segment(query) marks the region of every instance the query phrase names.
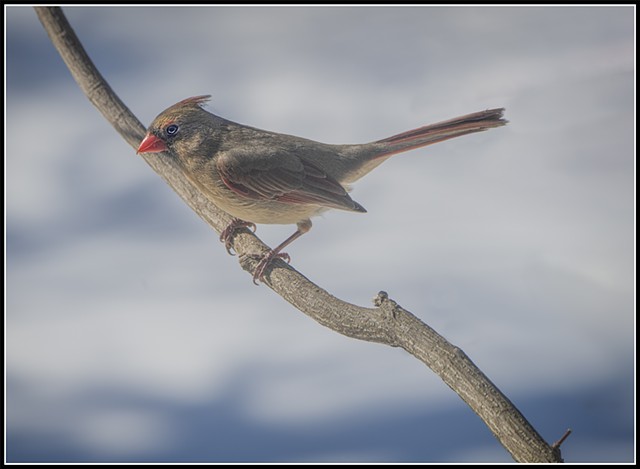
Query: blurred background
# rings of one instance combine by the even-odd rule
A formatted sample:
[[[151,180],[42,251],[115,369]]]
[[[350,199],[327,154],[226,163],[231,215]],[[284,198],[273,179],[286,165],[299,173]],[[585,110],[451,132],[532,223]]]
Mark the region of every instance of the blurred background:
[[[362,143],[485,108],[505,107],[509,126],[427,147],[393,158],[358,183],[351,195],[369,211],[364,215],[333,211],[315,220],[313,230],[291,246],[292,266],[343,300],[366,306],[381,289],[466,352],[551,444],[570,427],[574,432],[561,448],[567,462],[629,462],[635,460],[635,210],[634,7],[68,7],[63,10],[103,76],[145,125],[169,105],[192,95],[213,94],[210,111],[243,124],[331,143]],[[6,210],[6,459],[11,462],[313,461],[496,462],[512,460],[474,413],[424,365],[400,350],[347,339],[313,322],[242,271],[211,230],[146,165],[89,103],[70,76],[30,7],[6,7],[5,184]],[[295,229],[291,226],[258,226],[258,236],[274,247]]]

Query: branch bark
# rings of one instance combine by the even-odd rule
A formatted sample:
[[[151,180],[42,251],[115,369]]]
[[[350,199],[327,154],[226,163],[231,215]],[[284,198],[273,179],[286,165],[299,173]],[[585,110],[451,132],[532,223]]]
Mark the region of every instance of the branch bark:
[[[342,301],[316,285],[283,261],[277,261],[266,271],[265,284],[280,296],[320,324],[348,337],[402,348],[424,363],[471,407],[515,460],[519,462],[562,462],[559,445],[549,446],[509,400],[474,364],[462,350],[450,343],[414,315],[401,307],[383,292],[379,293],[374,302],[375,308],[365,308]],[[35,7],[36,12],[47,33],[81,89],[92,103],[132,147],[136,148],[144,135],[146,129],[117,96],[91,61],[59,7]],[[229,224],[232,218],[202,196],[173,164],[172,160],[142,155],[145,160],[201,218],[219,233]],[[243,229],[234,237],[233,248],[238,254],[241,267],[252,274],[257,263],[251,255],[268,249],[249,229]]]

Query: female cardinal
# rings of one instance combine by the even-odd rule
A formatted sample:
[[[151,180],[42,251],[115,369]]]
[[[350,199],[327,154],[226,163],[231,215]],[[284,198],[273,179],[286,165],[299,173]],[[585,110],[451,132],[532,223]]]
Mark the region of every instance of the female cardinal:
[[[280,251],[311,228],[311,217],[331,208],[357,212],[367,211],[348,195],[349,184],[361,178],[392,155],[452,138],[501,126],[508,122],[502,118],[504,109],[493,109],[470,114],[446,121],[422,127],[371,143],[343,145],[326,144],[298,137],[266,131],[232,122],[208,112],[201,107],[211,97],[207,95],[188,98],[168,108],[156,117],[139,146],[137,153],[165,152],[177,161],[189,179],[220,208],[237,218],[222,232],[221,238],[230,253],[231,239],[236,228],[251,226],[255,229],[255,223],[286,224],[297,224],[297,230],[281,244],[262,257],[254,273],[254,283],[262,279],[268,266],[275,257],[289,261],[289,255]]]

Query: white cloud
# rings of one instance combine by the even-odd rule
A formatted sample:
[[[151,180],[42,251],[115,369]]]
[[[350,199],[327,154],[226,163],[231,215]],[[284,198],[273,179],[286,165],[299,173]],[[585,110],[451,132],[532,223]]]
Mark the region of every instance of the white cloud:
[[[526,397],[583,389],[629,373],[633,348],[633,30],[618,10],[524,9],[224,9],[68,8],[68,17],[106,77],[145,123],[175,101],[194,94],[211,93],[213,111],[247,124],[333,143],[363,142],[485,107],[507,106],[508,127],[434,146],[393,159],[355,185],[353,196],[370,211],[365,216],[336,212],[318,218],[312,231],[291,247],[292,264],[337,295],[366,306],[380,288],[462,348],[499,384]],[[263,288],[255,288],[207,227],[180,202],[86,102],[59,63],[31,9],[7,9],[7,312],[8,432],[27,429],[27,439],[63,428],[72,446],[100,456],[149,454],[172,438],[173,406],[213,406],[233,395],[234,415],[259,423],[301,426],[365,412],[367,408],[425,409],[460,403],[425,367],[402,352],[334,336]],[[292,227],[260,227],[258,233],[273,245],[292,232]],[[151,405],[112,401],[113,395],[137,396]],[[491,453],[492,449],[466,448],[460,458]]]

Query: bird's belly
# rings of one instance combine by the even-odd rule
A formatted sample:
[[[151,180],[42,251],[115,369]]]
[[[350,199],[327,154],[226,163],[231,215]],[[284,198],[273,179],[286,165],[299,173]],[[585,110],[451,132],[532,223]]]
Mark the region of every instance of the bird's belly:
[[[244,201],[239,197],[236,199],[226,199],[218,203],[215,199],[213,202],[220,208],[231,215],[237,218],[259,224],[295,224],[299,222],[310,218],[327,209],[318,205],[282,203],[275,201],[244,199]]]
[[[204,184],[200,181],[190,178],[216,206],[234,217],[259,224],[295,224],[326,211],[326,207],[310,204],[301,204],[280,202],[273,200],[245,197],[231,190],[220,181],[213,184]]]

